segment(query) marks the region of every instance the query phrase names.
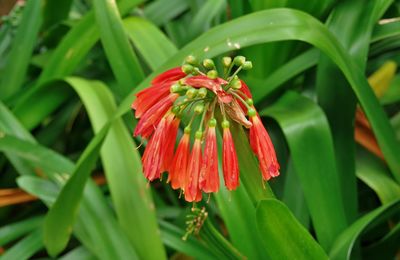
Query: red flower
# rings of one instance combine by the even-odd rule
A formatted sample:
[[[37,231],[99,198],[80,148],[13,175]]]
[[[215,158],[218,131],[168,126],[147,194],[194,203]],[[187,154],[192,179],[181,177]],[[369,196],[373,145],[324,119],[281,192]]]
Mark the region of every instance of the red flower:
[[[217,144],[216,135],[216,128],[215,130],[216,123],[216,119],[210,119],[208,126],[205,146],[204,150],[204,154],[202,164],[199,183],[200,189],[207,193],[216,192],[219,190],[219,185],[218,162]]]
[[[219,176],[216,126],[217,122],[214,116],[216,110],[225,119],[222,123],[223,135],[222,160],[223,174],[225,185],[228,190],[235,190],[239,184],[239,166],[233,138],[229,128],[230,123],[250,129],[250,145],[258,160],[263,179],[266,180],[279,175],[279,166],[271,140],[254,107],[250,90],[244,82],[237,75],[240,70],[250,69],[253,65],[243,57],[239,56],[234,59],[223,58],[224,74],[230,74],[232,69],[236,67],[236,71],[224,78],[219,77],[213,60],[207,59],[202,62],[202,68],[196,67],[197,61],[194,57],[189,56],[182,67],[175,68],[165,72],[154,78],[150,87],[136,94],[136,99],[131,106],[135,111],[135,115],[139,120],[133,135],[150,139],[142,158],[144,176],[150,181],[160,178],[163,172],[169,172],[168,181],[174,189],[182,188],[186,202],[199,202],[202,198],[202,191],[207,193],[218,192],[220,183]],[[175,152],[175,144],[182,116],[187,119],[184,133]],[[190,151],[191,131],[193,124],[198,126],[192,150]],[[202,148],[203,132],[206,133],[203,157]]]
[[[154,131],[154,128],[165,114],[171,107],[172,105],[179,96],[178,94],[170,94],[162,99],[153,106],[143,114],[138,123],[134,132],[134,136],[140,135],[144,138],[148,138]]]
[[[268,180],[272,177],[278,176],[280,167],[276,157],[275,151],[271,140],[258,115],[259,114],[252,116],[251,115],[250,119],[253,125],[250,129],[250,144],[253,151],[256,155],[259,161],[259,166],[264,180]]]
[[[239,184],[239,177],[238,160],[231,133],[229,129],[229,122],[225,120],[222,124],[223,130],[223,172],[225,184],[228,190],[235,190]]]
[[[151,181],[155,179],[160,178],[161,170],[163,159],[165,153],[164,146],[163,148],[166,138],[165,131],[168,127],[168,121],[167,117],[162,118],[157,127],[154,134],[150,140],[145,150],[142,158],[143,170],[144,174],[147,179]]]
[[[193,148],[190,157],[189,166],[187,170],[186,177],[184,193],[186,201],[191,202],[197,202],[201,200],[202,196],[199,186],[199,178],[201,167],[202,156],[201,149],[201,140],[202,132],[196,132],[196,136]]]
[[[189,158],[190,148],[190,132],[186,128],[185,132],[180,141],[174,156],[170,167],[169,172],[168,182],[170,182],[173,189],[184,188],[187,169],[188,169]]]

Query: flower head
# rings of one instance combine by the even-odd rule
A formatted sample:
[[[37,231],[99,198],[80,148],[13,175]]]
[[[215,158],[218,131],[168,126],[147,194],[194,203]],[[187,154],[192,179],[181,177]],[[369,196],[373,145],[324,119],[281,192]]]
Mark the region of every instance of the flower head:
[[[253,65],[241,55],[232,60],[229,56],[223,58],[224,77],[219,76],[213,61],[209,59],[204,60],[202,64],[203,69],[199,68],[197,60],[190,56],[182,66],[166,71],[153,79],[150,87],[137,93],[132,106],[139,121],[133,134],[149,140],[142,158],[144,176],[151,181],[160,178],[163,172],[169,172],[168,181],[174,189],[182,189],[185,199],[190,202],[196,202],[202,200],[202,192],[210,193],[218,192],[220,184],[219,180],[217,134],[218,119],[221,123],[222,145],[222,167],[225,186],[229,190],[235,190],[239,185],[239,166],[234,141],[230,128],[231,124],[241,125],[249,131],[250,145],[259,162],[259,167],[264,180],[268,180],[279,175],[279,167],[273,145],[267,131],[254,107],[250,90],[244,82],[237,75],[240,70],[250,69]],[[179,130],[181,122],[187,122],[176,150],[175,145]],[[191,135],[193,127],[198,127],[197,131]],[[192,137],[194,139],[192,149],[190,149]],[[230,73],[235,67],[236,71]]]

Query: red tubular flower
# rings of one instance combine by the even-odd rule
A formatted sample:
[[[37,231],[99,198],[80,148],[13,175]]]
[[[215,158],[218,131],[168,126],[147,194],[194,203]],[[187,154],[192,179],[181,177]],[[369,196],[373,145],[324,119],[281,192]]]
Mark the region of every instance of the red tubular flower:
[[[148,180],[152,181],[155,179],[160,178],[161,174],[161,168],[165,151],[163,147],[166,139],[166,131],[165,131],[168,127],[168,119],[164,116],[159,123],[156,129],[154,134],[150,140],[146,148],[142,158],[143,170],[145,176]]]
[[[151,83],[154,85],[160,83],[168,81],[175,81],[180,79],[186,76],[186,74],[182,71],[181,67],[176,67],[169,70],[168,70],[154,78]]]
[[[216,137],[216,128],[215,130],[216,123],[216,119],[211,119],[208,124],[209,126],[207,130],[206,142],[205,144],[204,153],[200,175],[199,185],[200,189],[207,193],[216,192],[219,190],[219,185],[218,162],[217,144]]]
[[[268,133],[264,127],[259,116],[256,114],[249,117],[253,125],[250,129],[250,144],[253,151],[256,155],[259,161],[259,166],[264,180],[268,180],[272,177],[278,176],[280,167],[276,157],[275,151],[271,140]]]
[[[168,129],[166,129],[166,131],[165,135],[167,136],[164,147],[164,153],[165,153],[163,162],[162,163],[162,171],[169,171],[170,168],[173,160],[174,155],[174,151],[176,139],[179,127],[180,119],[172,114],[171,114],[169,118],[170,121]]]
[[[163,116],[171,107],[174,102],[179,96],[178,94],[170,94],[155,104],[155,105],[145,112],[139,121],[134,132],[134,136],[140,135],[144,138],[148,138],[154,131],[154,126],[158,124]]]
[[[199,178],[201,167],[202,156],[201,149],[201,145],[202,131],[196,132],[196,136],[193,148],[191,154],[188,168],[186,176],[185,187],[184,192],[185,196],[185,200],[189,202],[197,202],[201,200],[202,196],[201,191],[199,187]]]
[[[136,94],[136,98],[131,107],[135,110],[135,116],[140,119],[133,134],[149,140],[142,158],[144,176],[150,181],[160,178],[163,172],[169,172],[167,181],[173,189],[183,189],[185,200],[189,202],[196,202],[202,200],[202,192],[210,193],[218,191],[220,185],[218,163],[218,154],[216,134],[217,130],[214,115],[217,109],[223,118],[222,127],[223,132],[222,157],[223,174],[225,185],[228,190],[235,190],[239,185],[239,166],[233,138],[229,128],[230,123],[250,130],[249,137],[252,150],[258,159],[261,172],[264,180],[268,180],[279,175],[279,166],[271,140],[258,115],[253,105],[252,95],[249,88],[238,76],[238,71],[252,69],[252,63],[242,56],[237,56],[233,60],[229,57],[224,57],[222,61],[224,78],[219,77],[218,68],[211,59],[205,59],[200,63],[194,56],[189,55],[182,66],[167,71],[154,78],[150,87]],[[174,154],[177,134],[182,116],[189,119],[177,148]],[[198,126],[192,150],[190,129],[194,125]],[[202,149],[203,131],[206,135],[203,156]]]
[[[170,182],[173,189],[184,188],[185,183],[186,173],[188,168],[190,149],[190,130],[186,129],[185,128],[185,132],[180,141],[170,167],[169,172],[168,182]]]
[[[229,129],[229,122],[225,120],[222,124],[223,132],[223,172],[225,184],[228,190],[234,190],[238,187],[239,183],[239,172],[237,155],[231,133]]]

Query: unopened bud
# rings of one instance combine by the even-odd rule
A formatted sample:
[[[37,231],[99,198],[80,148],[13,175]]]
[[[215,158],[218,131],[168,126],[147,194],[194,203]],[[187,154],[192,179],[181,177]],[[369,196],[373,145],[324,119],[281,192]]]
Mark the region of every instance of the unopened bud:
[[[200,98],[205,98],[207,95],[207,89],[203,87],[204,88],[200,88],[198,91],[197,96]]]
[[[171,93],[176,93],[182,90],[182,86],[178,83],[174,83],[176,84],[171,85],[170,90]]]
[[[233,61],[236,66],[241,66],[245,63],[246,59],[244,56],[236,56]]]
[[[250,61],[246,61],[245,63],[244,61],[243,68],[242,66],[243,70],[248,70],[252,69],[253,65],[252,67],[252,62]]]
[[[229,121],[225,120],[223,120],[223,122],[221,124],[222,128],[225,129],[230,127],[230,125]]]
[[[196,139],[201,139],[203,135],[203,132],[199,130],[200,131],[196,131],[195,136]]]
[[[253,101],[251,98],[248,98],[246,101],[246,102],[249,106],[253,106],[254,102]]]
[[[207,59],[203,60],[203,66],[207,69],[214,69],[215,67],[215,65],[212,59]]]
[[[192,55],[188,55],[185,59],[185,62],[192,65],[196,65],[198,62],[196,57]]]
[[[194,67],[193,66],[188,64],[183,64],[181,68],[184,73],[186,74],[190,74],[194,71]]]
[[[256,110],[252,108],[249,108],[248,111],[248,115],[249,117],[253,117],[256,116]]]
[[[186,126],[184,129],[184,133],[186,134],[190,134],[191,130],[191,127],[190,126]]]
[[[172,110],[172,114],[173,112],[176,116],[180,111],[180,107],[178,106],[173,106]]]
[[[186,91],[186,96],[190,99],[192,99],[197,96],[197,91],[198,93],[197,89],[193,88],[191,88]]]
[[[217,123],[217,120],[214,118],[210,119],[208,122],[208,126],[211,127],[215,127]]]
[[[236,80],[234,79],[231,84],[231,87],[236,90],[240,89],[242,87],[241,83],[239,79]]]
[[[222,60],[223,66],[228,67],[230,66],[232,62],[232,58],[230,57],[223,57]]]
[[[196,114],[200,114],[203,113],[204,109],[204,105],[200,104],[199,104],[194,107],[194,111]]]
[[[211,70],[207,72],[207,77],[211,79],[216,79],[218,76],[218,74],[216,70]]]

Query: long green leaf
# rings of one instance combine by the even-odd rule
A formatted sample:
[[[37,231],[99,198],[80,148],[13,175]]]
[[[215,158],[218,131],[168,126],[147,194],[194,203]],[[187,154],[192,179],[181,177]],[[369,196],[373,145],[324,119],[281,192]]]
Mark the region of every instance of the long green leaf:
[[[104,143],[101,152],[101,156],[111,193],[116,212],[120,223],[132,242],[140,258],[155,259],[161,259],[165,258],[165,254],[159,234],[152,200],[148,191],[145,187],[145,180],[141,173],[141,161],[132,139],[126,129],[120,118],[113,123]],[[115,114],[116,106],[112,95],[105,85],[100,82],[84,80],[80,78],[67,78],[66,80],[74,89],[80,97],[87,110],[95,132],[99,132],[102,127],[110,120],[114,118]]]
[[[30,232],[37,228],[41,225],[43,221],[43,217],[41,216],[37,216],[39,217],[33,217],[25,219],[21,221],[4,226],[0,228],[0,246],[3,246],[25,234]]]
[[[35,1],[27,1],[23,12],[21,21],[12,44],[12,48],[7,61],[5,68],[2,72],[0,84],[0,100],[4,100],[16,93],[21,87],[25,79],[25,75],[30,61],[30,57],[35,46],[40,26],[41,26],[42,20],[41,8],[42,2],[41,0],[37,0]]]
[[[119,93],[123,95],[127,94],[132,88],[144,78],[144,74],[137,58],[130,45],[123,26],[115,0],[104,1],[102,0],[93,0],[93,6],[102,44],[114,74],[118,82],[119,88]]]
[[[145,17],[151,21],[156,25],[161,25],[165,23],[180,14],[188,8],[188,1],[182,0],[158,0],[146,5],[143,11]]]
[[[286,92],[279,100],[270,107],[260,112],[261,115],[267,115],[273,117],[279,124],[287,140],[291,154],[294,169],[298,176],[307,203],[318,240],[324,249],[329,249],[337,235],[346,228],[346,221],[342,195],[339,183],[335,161],[332,138],[326,118],[320,108],[310,100],[294,92]]]
[[[91,172],[91,169],[95,164],[99,154],[101,146],[109,129],[109,125],[106,125],[92,140],[81,156],[71,176],[59,194],[56,201],[50,209],[45,219],[44,226],[44,240],[46,248],[50,255],[54,256],[64,250],[69,240],[75,218],[78,212],[78,208],[83,195],[83,191],[88,178]],[[135,258],[137,256],[131,256],[131,259]]]
[[[177,48],[173,44],[158,28],[148,21],[142,18],[138,17],[131,17],[124,20],[123,23],[126,31],[130,39],[148,64],[151,69],[155,70],[173,55],[177,52]]]
[[[357,239],[361,236],[363,232],[372,227],[387,220],[387,218],[399,212],[400,208],[400,199],[393,202],[382,206],[370,212],[361,218],[360,218],[349,227],[338,237],[329,254],[330,258],[334,260],[337,259],[343,260],[344,259],[351,259],[351,255],[353,247]]]
[[[312,237],[308,232],[296,219],[285,205],[277,200],[273,199],[261,200],[256,211],[258,228],[261,229],[263,235],[262,238],[269,255],[273,259],[329,259],[324,251]]]
[[[42,249],[43,245],[42,238],[42,231],[41,229],[37,229],[24,238],[17,243],[11,248],[6,251],[1,257],[3,259],[15,259],[22,260],[29,259],[37,252]]]

